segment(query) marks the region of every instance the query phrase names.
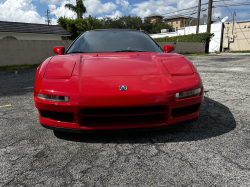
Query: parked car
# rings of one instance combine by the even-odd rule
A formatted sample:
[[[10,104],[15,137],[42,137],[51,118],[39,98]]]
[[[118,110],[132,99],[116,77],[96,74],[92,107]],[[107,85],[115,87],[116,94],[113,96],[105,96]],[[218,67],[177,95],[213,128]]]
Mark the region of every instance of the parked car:
[[[66,51],[61,45],[54,48],[54,52],[58,54],[45,60],[37,69],[35,76],[34,101],[39,113],[39,119],[42,125],[47,128],[58,130],[77,132],[84,132],[115,129],[124,129],[136,130],[139,128],[160,127],[164,127],[198,117],[201,103],[203,100],[203,87],[201,79],[196,68],[189,59],[179,54],[169,53],[175,49],[173,45],[165,45],[163,51],[154,40],[145,33],[137,30],[108,29],[104,30],[94,30],[88,31],[79,36]]]

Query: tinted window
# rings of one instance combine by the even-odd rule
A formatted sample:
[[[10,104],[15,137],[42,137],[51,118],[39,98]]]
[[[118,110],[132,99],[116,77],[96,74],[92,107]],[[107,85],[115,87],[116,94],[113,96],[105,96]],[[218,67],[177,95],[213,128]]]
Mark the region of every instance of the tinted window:
[[[158,52],[162,52],[162,51],[159,47],[149,36],[142,32],[137,31],[119,30],[96,30],[92,31],[86,32],[79,37],[73,44],[70,48],[67,53],[82,52],[90,53],[93,52],[108,52],[133,51]]]

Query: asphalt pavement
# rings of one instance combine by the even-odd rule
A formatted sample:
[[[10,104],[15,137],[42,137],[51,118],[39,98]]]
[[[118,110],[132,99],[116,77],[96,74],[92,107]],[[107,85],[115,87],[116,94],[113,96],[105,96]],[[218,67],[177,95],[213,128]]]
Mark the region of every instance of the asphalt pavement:
[[[188,123],[173,130],[166,130],[146,132],[108,134],[81,134],[59,133],[43,128],[38,121],[38,114],[33,101],[33,90],[35,69],[18,70],[18,76],[15,75],[15,70],[0,70],[0,186],[139,186],[250,186],[250,92],[250,54],[210,54],[210,55],[190,57],[200,73],[205,87],[205,99],[201,107],[201,114],[197,121]]]

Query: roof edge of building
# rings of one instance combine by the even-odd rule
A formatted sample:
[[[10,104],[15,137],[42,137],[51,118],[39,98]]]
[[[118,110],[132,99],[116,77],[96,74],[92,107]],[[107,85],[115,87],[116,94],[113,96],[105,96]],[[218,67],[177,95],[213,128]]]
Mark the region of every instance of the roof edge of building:
[[[49,34],[65,36],[71,36],[71,33],[66,30],[66,29],[59,25],[51,25],[35,23],[14,22],[9,21],[0,21],[0,27],[1,25],[0,33],[8,32],[9,33],[24,33],[43,34]]]

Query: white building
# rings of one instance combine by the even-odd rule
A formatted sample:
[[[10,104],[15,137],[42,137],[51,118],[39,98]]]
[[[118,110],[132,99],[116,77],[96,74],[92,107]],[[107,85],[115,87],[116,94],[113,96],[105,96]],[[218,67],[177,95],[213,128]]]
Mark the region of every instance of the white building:
[[[66,30],[62,27],[58,25],[35,24],[31,23],[11,22],[4,21],[0,21],[0,40],[3,39],[7,39],[28,40],[62,40],[62,36],[71,36],[71,34]]]

